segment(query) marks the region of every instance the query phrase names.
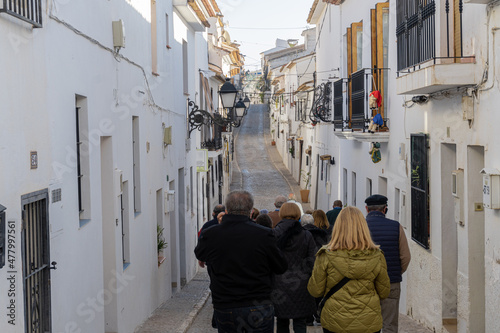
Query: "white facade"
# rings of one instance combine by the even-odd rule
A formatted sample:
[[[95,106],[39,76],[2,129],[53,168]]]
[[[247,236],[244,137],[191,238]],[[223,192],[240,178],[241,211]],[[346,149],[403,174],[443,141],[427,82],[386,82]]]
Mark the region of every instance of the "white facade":
[[[49,313],[48,318],[52,332],[131,332],[162,303],[196,274],[197,264],[193,253],[199,228],[207,217],[203,212],[202,182],[206,174],[197,172],[197,149],[201,148],[199,131],[188,140],[187,97],[200,102],[200,70],[207,71],[207,36],[202,22],[197,22],[187,3],[167,1],[137,2],[124,1],[104,2],[92,1],[50,2],[41,1],[43,25],[38,29],[6,13],[0,13],[1,72],[0,93],[2,122],[0,126],[0,203],[6,207],[6,219],[13,235],[12,265],[0,269],[1,304],[4,309],[14,303],[15,309],[0,318],[0,332],[25,332],[25,299],[33,300],[30,285],[23,292],[23,268],[35,270],[44,268],[34,258],[36,252],[43,252],[43,243],[32,242],[31,250],[24,249],[31,236],[44,233],[33,226],[38,219],[47,232],[47,262],[57,261],[56,270],[50,270],[50,294],[37,296],[40,309]],[[122,20],[125,28],[125,47],[114,49],[112,21]],[[162,227],[167,246],[160,254],[167,259],[159,266],[157,248],[157,226]],[[28,200],[42,199],[46,197],[40,206],[48,208],[45,213],[29,205]],[[37,168],[30,168],[31,152],[36,153]],[[29,214],[35,211],[41,219],[25,214],[23,227],[22,208]],[[28,258],[23,265],[23,254],[30,252]],[[26,229],[26,242],[20,241]],[[80,146],[80,170],[77,162]],[[219,188],[210,198],[219,196]]]
[[[488,208],[482,191],[496,191],[491,183],[483,183],[483,173],[498,174],[500,153],[495,148],[496,133],[492,126],[497,116],[494,110],[498,102],[498,66],[495,53],[500,10],[496,1],[465,1],[461,20],[462,32],[460,36],[460,19],[458,2],[450,2],[449,30],[446,21],[446,1],[435,0],[434,32],[436,49],[432,59],[410,67],[398,64],[398,46],[405,45],[403,39],[396,39],[398,2],[315,0],[307,23],[316,24],[317,33],[316,54],[316,86],[329,81],[334,84],[345,78],[340,95],[331,94],[331,118],[329,122],[319,121],[312,131],[312,206],[327,211],[336,199],[365,210],[364,199],[371,194],[379,193],[388,196],[388,217],[400,221],[409,240],[412,259],[408,271],[403,276],[400,310],[437,332],[447,332],[455,326],[458,332],[495,332],[500,330],[500,322],[495,312],[499,305],[500,293],[498,281],[500,274],[498,242],[500,237],[498,210]],[[353,73],[366,68],[364,99],[366,105],[370,91],[383,89],[383,109],[386,127],[373,134],[367,132],[368,118],[364,118],[360,127],[355,128],[348,92],[353,81]],[[429,219],[427,224],[425,210],[420,219],[415,217],[423,200],[417,200],[418,183],[427,185]],[[381,162],[373,163],[369,151],[371,142],[380,142]],[[276,143],[288,168],[295,173],[296,167],[278,139]],[[420,151],[412,146],[412,138],[425,133],[428,141]],[[334,122],[336,96],[342,101],[341,122]],[[375,66],[384,73],[380,83],[371,78]],[[415,165],[427,169],[427,180],[420,183],[420,172]],[[416,42],[409,42],[410,55],[417,54]],[[286,81],[285,76],[274,83],[281,88]],[[299,126],[292,119],[289,129]],[[425,155],[428,163],[418,164]],[[349,41],[348,31],[355,32]],[[371,115],[366,107],[363,115]],[[302,128],[310,126],[307,119]],[[460,37],[463,47],[460,51]]]

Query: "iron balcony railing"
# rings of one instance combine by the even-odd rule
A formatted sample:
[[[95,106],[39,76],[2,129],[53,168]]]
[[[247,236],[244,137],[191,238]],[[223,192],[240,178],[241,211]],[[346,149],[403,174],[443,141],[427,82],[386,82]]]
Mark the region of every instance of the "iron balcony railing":
[[[0,0],[0,12],[4,12],[28,23],[32,25],[36,28],[42,28],[42,10],[41,6],[42,0]]]
[[[399,0],[397,3],[397,23],[396,30],[397,40],[398,72],[405,70],[414,70],[419,69],[421,64],[428,61],[448,58],[452,59],[467,58],[472,57],[464,57],[463,52],[462,27],[463,7],[463,0],[457,0],[458,15],[450,19],[450,15],[454,15],[454,2],[449,0],[445,0],[444,4],[446,23],[446,31],[441,33],[440,36],[446,36],[446,54],[436,55],[436,5],[435,0]],[[454,40],[450,42],[450,34],[454,35]],[[455,48],[455,52],[451,52],[451,48]],[[454,25],[459,28],[455,31]]]
[[[311,110],[309,116],[310,120],[314,123],[316,123],[321,121],[326,122],[332,122],[331,96],[332,82],[327,82],[320,85],[315,88],[313,101]]]
[[[334,131],[339,130],[343,131],[348,130],[362,130],[364,133],[368,128],[374,111],[370,109],[368,101],[370,93],[375,90],[374,82],[378,81],[377,86],[381,87],[381,78],[383,74],[387,69],[383,68],[369,68],[367,69],[362,69],[350,75],[348,79],[342,79],[338,80],[333,83],[333,106],[334,104],[333,117]],[[388,119],[384,113],[384,125],[388,127]]]
[[[203,149],[207,149],[210,151],[214,151],[220,149],[222,149],[222,138],[217,138],[210,140],[206,140],[202,142],[201,141],[201,146]]]
[[[348,84],[349,80],[345,78],[337,80],[333,84],[333,110],[334,116],[333,118],[334,130],[338,129],[343,130],[346,126],[348,122],[349,118],[348,111],[348,100],[347,96],[348,90]]]

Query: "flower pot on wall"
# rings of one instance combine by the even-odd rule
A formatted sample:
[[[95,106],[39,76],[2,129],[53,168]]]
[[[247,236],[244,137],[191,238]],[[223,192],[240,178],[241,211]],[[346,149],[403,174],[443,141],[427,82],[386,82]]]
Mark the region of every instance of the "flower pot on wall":
[[[306,189],[307,190],[300,190],[301,197],[301,201],[304,203],[308,203],[309,201],[309,194],[310,190]]]
[[[271,145],[274,146],[276,145],[276,143],[273,139],[273,141],[271,141]]]

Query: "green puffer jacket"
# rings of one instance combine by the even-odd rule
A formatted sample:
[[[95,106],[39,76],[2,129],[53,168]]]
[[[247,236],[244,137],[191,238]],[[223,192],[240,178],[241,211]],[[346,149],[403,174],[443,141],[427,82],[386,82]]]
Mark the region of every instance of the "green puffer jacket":
[[[351,279],[343,287],[327,300],[321,314],[321,323],[323,328],[336,333],[373,333],[382,329],[382,321],[380,300],[389,296],[390,290],[390,282],[387,271],[387,266],[382,250],[342,250],[330,251],[324,245],[317,253],[312,275],[308,283],[308,290],[313,297],[322,297],[345,276]]]

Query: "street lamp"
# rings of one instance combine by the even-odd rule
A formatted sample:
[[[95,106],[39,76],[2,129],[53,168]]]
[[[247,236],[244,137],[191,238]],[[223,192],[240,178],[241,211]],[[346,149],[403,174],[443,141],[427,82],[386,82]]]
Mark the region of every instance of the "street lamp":
[[[247,107],[241,98],[235,103],[238,91],[227,78],[226,81],[220,88],[219,93],[223,108],[230,109],[225,118],[221,113],[217,112],[211,113],[205,110],[200,110],[193,100],[188,99],[188,106],[190,110],[188,117],[189,129],[189,138],[192,131],[196,129],[201,130],[201,125],[217,125],[223,127],[229,126],[238,127],[241,125],[241,119],[245,116]]]
[[[243,117],[245,114],[246,108],[247,108],[242,99],[240,98],[238,102],[236,103],[234,107],[236,112],[236,117],[239,118],[243,118]]]
[[[249,107],[251,102],[250,101],[250,100],[247,95],[246,95],[243,101],[243,104],[244,102],[246,108],[247,108]]]
[[[227,78],[226,81],[221,87],[219,91],[219,94],[221,98],[222,106],[224,108],[232,108],[235,104],[238,91],[235,86],[231,83],[229,78]]]

